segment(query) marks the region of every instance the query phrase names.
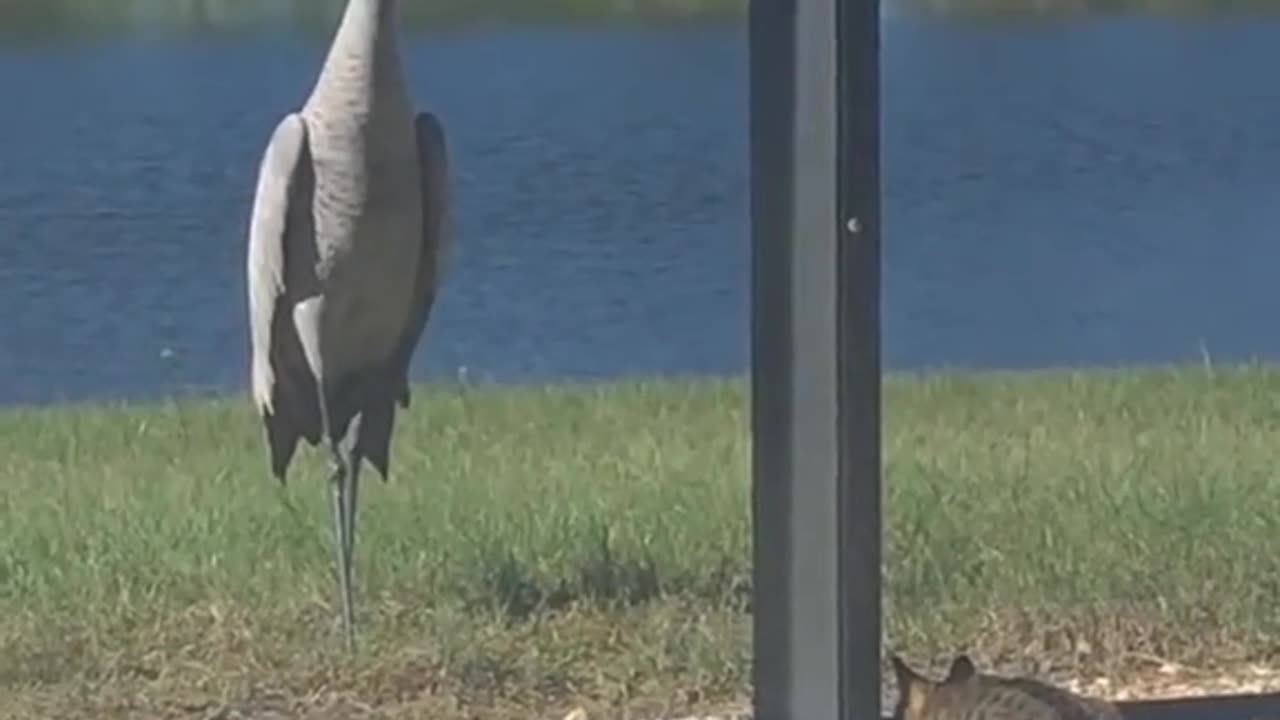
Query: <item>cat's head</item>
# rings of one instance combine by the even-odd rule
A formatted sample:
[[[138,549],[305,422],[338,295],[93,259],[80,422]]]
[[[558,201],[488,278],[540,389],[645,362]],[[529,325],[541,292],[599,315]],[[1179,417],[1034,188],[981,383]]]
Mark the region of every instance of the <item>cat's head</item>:
[[[939,688],[965,683],[976,676],[976,669],[970,658],[964,654],[959,654],[953,660],[945,678],[939,682],[933,681],[918,673],[897,655],[890,657],[898,685],[898,700],[893,716],[895,720],[921,720],[928,717],[927,712],[931,701]]]

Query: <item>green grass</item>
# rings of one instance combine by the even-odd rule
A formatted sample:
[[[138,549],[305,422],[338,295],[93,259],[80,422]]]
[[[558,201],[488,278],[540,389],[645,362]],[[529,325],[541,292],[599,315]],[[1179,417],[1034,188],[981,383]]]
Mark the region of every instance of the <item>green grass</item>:
[[[739,381],[639,381],[631,383],[534,388],[422,387],[398,427],[390,484],[366,472],[357,542],[358,599],[364,642],[355,662],[343,659],[333,612],[332,552],[323,454],[304,449],[283,489],[267,473],[260,432],[246,398],[0,411],[0,700],[20,717],[156,717],[213,703],[296,703],[325,718],[325,703],[356,700],[397,717],[546,717],[575,703],[633,708],[694,707],[745,697],[749,687],[749,474],[746,396]],[[933,657],[962,646],[995,663],[1018,663],[1033,655],[1071,660],[1088,669],[1120,668],[1136,653],[1206,664],[1244,658],[1264,660],[1280,646],[1280,477],[1280,370],[1248,368],[895,377],[886,382],[886,621],[888,642],[911,655]]]

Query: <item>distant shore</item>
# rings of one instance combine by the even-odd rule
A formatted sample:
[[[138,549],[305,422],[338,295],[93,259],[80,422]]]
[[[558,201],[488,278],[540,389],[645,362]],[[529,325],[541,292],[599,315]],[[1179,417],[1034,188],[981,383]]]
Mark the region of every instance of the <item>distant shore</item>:
[[[324,455],[304,448],[284,489],[267,474],[260,430],[246,397],[0,411],[0,647],[0,691],[10,718],[111,717],[125,703],[268,702],[269,698],[347,698],[397,717],[550,717],[572,705],[690,709],[743,699],[749,689],[749,416],[743,380],[727,379],[517,387],[420,386],[398,429],[389,484],[367,472],[359,520],[357,581],[367,645],[354,665],[341,659],[335,624]],[[892,377],[885,383],[886,637],[895,649],[918,659],[966,648],[985,662],[1060,661],[1079,675],[1144,666],[1151,655],[1197,667],[1264,656],[1280,639],[1274,584],[1279,573],[1280,503],[1275,467],[1280,440],[1280,369],[1189,368]]]
[[[235,0],[174,3],[157,2],[144,5],[123,0],[16,0],[0,6],[0,32],[9,35],[37,32],[68,33],[134,30],[217,31],[253,29],[265,26],[290,26],[321,30],[333,27],[346,0]],[[618,19],[647,19],[692,20],[744,16],[748,0],[402,0],[401,19],[407,29],[428,29],[445,25],[498,22],[564,22]]]
[[[133,30],[214,31],[254,29],[268,24],[322,29],[331,28],[346,0],[205,0],[201,2],[139,3],[122,0],[13,0],[0,8],[0,35],[18,36],[36,33],[91,33]],[[695,21],[745,17],[749,0],[403,0],[402,15],[407,28],[424,30],[445,25],[503,22],[520,23],[599,21]],[[905,13],[993,20],[1016,20],[1107,13],[1143,13],[1178,16],[1240,12],[1268,12],[1280,9],[1280,2],[1262,0],[1042,0],[883,0],[883,5]]]

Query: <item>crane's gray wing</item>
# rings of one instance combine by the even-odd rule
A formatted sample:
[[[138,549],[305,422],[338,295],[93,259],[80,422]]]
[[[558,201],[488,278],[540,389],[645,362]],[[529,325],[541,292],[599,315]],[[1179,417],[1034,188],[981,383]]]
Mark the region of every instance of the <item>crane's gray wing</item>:
[[[394,402],[407,409],[410,401],[408,373],[412,355],[425,329],[441,283],[444,267],[451,245],[451,187],[446,139],[442,124],[434,114],[422,111],[415,119],[416,145],[421,177],[422,230],[420,251],[410,311],[397,348],[384,372],[383,381],[388,383],[386,397],[368,405],[362,415],[356,448],[359,455],[369,460],[385,479],[388,472],[390,439],[394,423]]]
[[[421,193],[423,224],[422,244],[414,295],[414,302],[400,349],[400,405],[407,408],[410,400],[408,372],[411,356],[424,331],[441,282],[452,244],[451,212],[451,189],[446,138],[441,121],[431,112],[422,112],[416,118],[417,149],[422,180]]]
[[[310,403],[297,393],[306,389],[299,386],[299,361],[301,353],[288,311],[281,312],[286,289],[286,256],[289,234],[299,230],[300,221],[310,214],[303,201],[312,172],[306,124],[299,114],[291,113],[282,119],[273,132],[261,161],[250,221],[247,260],[247,281],[252,361],[252,392],[256,408],[266,424],[273,474],[281,481],[299,438],[317,434],[309,412],[299,412]]]

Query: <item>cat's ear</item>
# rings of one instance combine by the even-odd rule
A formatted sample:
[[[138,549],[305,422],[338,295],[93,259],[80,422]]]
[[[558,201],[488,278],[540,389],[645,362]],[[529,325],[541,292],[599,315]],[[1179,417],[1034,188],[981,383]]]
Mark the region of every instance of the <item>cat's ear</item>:
[[[907,717],[914,716],[922,711],[927,699],[931,684],[927,679],[917,673],[895,654],[891,658],[898,685],[900,711],[895,714],[899,717]]]
[[[954,658],[944,682],[962,682],[972,677],[976,674],[976,669],[971,659],[965,654],[959,654]]]

